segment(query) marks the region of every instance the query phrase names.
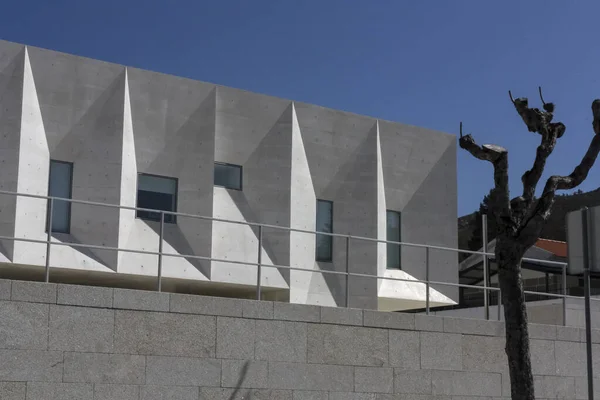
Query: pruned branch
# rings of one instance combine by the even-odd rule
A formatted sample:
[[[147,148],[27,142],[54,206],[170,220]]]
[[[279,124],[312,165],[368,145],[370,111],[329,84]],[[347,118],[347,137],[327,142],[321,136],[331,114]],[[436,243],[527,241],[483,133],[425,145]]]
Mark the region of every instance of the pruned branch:
[[[510,206],[509,191],[508,168],[508,153],[505,148],[495,145],[478,145],[470,134],[463,136],[462,131],[462,124],[461,122],[459,144],[461,148],[466,150],[477,159],[483,160],[492,163],[494,170],[494,181],[495,185],[490,194],[490,201],[493,205],[489,208],[494,211],[494,214],[497,219],[501,219],[503,223],[510,219]]]
[[[554,112],[554,104],[552,103],[546,103],[543,97],[542,90],[541,86],[539,87],[538,87],[540,99],[541,100],[543,105],[543,109],[547,112],[552,113]]]
[[[521,217],[529,210],[532,205],[537,185],[544,169],[547,159],[553,151],[556,144],[556,140],[564,134],[566,127],[561,123],[555,123],[551,122],[553,118],[554,104],[544,102],[541,86],[539,88],[539,94],[545,111],[528,107],[528,98],[520,98],[513,100],[511,96],[515,108],[530,131],[539,133],[541,136],[541,142],[536,151],[536,156],[532,168],[527,171],[522,175],[523,193],[520,198],[513,199],[514,210],[518,214],[517,217]]]
[[[537,203],[535,208],[529,219],[524,223],[519,235],[523,237],[538,237],[544,222],[549,217],[555,198],[556,190],[568,190],[573,189],[582,183],[586,178],[590,170],[594,164],[600,152],[600,100],[596,99],[592,104],[593,122],[593,129],[595,134],[586,152],[581,161],[569,175],[563,176],[554,175],[548,179],[544,188],[542,195]]]
[[[492,164],[496,162],[502,155],[507,153],[507,150],[499,146],[493,145],[485,145],[481,146],[477,145],[471,134],[468,134],[465,136],[462,135],[462,122],[461,124],[461,135],[459,141],[460,147],[468,151],[472,155],[476,158],[482,160],[491,162]]]

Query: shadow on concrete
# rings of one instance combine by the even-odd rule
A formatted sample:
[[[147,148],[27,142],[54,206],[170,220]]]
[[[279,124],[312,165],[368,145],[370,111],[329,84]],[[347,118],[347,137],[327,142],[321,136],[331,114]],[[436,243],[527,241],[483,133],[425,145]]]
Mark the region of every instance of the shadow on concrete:
[[[245,221],[259,223],[289,227],[290,223],[291,193],[292,114],[293,107],[290,103],[250,154],[244,165],[244,191],[229,190],[230,196],[242,214]],[[262,247],[275,265],[290,265],[290,232],[285,230],[263,228],[263,236]],[[285,201],[269,209],[265,204],[274,204],[270,201],[265,201],[270,194],[280,197]],[[286,269],[277,269],[288,285],[290,281],[290,271]],[[255,174],[260,175],[259,186],[247,183]],[[258,239],[258,227],[252,227],[254,234]],[[288,169],[281,170],[281,166]]]
[[[333,199],[342,203],[351,204],[357,199],[364,199],[369,196],[373,196],[373,205],[377,205],[377,131],[375,125],[363,140],[340,167],[323,193],[323,199]],[[350,272],[377,274],[377,250],[375,244],[364,242],[360,244],[356,242],[350,244],[349,264],[348,268]],[[346,272],[346,251],[344,238],[333,237],[333,263],[323,262],[317,262],[321,270],[329,271]],[[326,282],[338,306],[345,305],[346,276],[331,274],[323,274]],[[368,271],[364,266],[367,260],[355,260],[362,253],[360,249],[364,246],[373,246],[375,258],[370,264],[375,265],[375,271]],[[334,232],[340,234],[351,234],[359,236],[373,236],[361,231],[362,227],[348,225],[345,232],[335,227],[335,216],[334,218]],[[376,285],[376,280],[371,278],[350,277],[350,287],[362,287],[366,285]],[[336,211],[334,205],[334,216]]]
[[[9,257],[9,253],[8,252],[4,246],[1,240],[0,243],[0,253],[9,260],[13,262],[12,257]]]
[[[231,394],[228,400],[238,400],[238,395],[240,391],[242,385],[247,375],[250,363],[247,359],[244,363],[240,372],[240,376],[235,386],[234,390]],[[243,398],[247,398],[246,394],[241,397]]]
[[[22,111],[23,77],[25,54],[24,46],[3,69],[0,74],[0,102],[2,106],[0,110],[0,148],[11,149],[18,152],[18,143],[20,135],[20,124]],[[17,200],[16,196],[0,195],[0,236],[14,236],[16,206]],[[6,157],[0,158],[1,176],[4,178],[0,185],[1,190],[17,192],[18,164],[18,154],[14,158]],[[7,259],[13,261],[14,241],[0,241],[0,250]]]
[[[178,177],[180,184],[178,196],[178,206],[183,203],[187,207],[178,211],[196,215],[211,216],[213,207],[212,184],[207,186],[205,182],[212,182],[214,151],[209,152],[211,157],[206,157],[206,148],[214,148],[214,125],[216,98],[216,89],[212,89],[208,94],[183,122],[172,135],[168,133],[169,126],[165,135],[166,145],[157,155],[147,168],[151,171],[171,171]],[[212,243],[212,222],[187,217],[177,216],[177,225],[165,224],[164,240],[181,255],[192,255],[209,257]],[[191,258],[186,258],[199,272],[210,279],[211,274],[210,261]],[[145,221],[150,228],[159,234],[159,223]],[[168,109],[165,119],[172,122],[177,117]],[[203,156],[196,159],[181,155],[196,153]],[[198,237],[193,246],[191,242],[192,237]],[[196,208],[189,209],[189,204],[193,204]],[[207,115],[212,116],[212,120],[207,121]],[[168,164],[174,160],[174,164]]]
[[[200,254],[192,248],[181,229],[177,224],[164,224],[163,239],[168,244],[180,255],[186,255],[210,257],[210,248],[206,248],[209,250],[209,254]],[[201,260],[196,258],[192,258],[182,257],[187,261],[201,273],[208,278],[210,278],[210,261]],[[160,222],[147,221],[142,221],[158,235],[160,235]],[[200,223],[209,223],[206,221],[200,221]]]
[[[69,247],[74,250],[108,268],[110,268],[104,261],[88,248],[77,246],[59,246],[62,247]],[[71,234],[60,233],[56,233],[52,232],[52,237],[58,240],[63,243],[70,243],[78,245],[85,244],[89,243],[84,243]],[[112,250],[100,250],[98,251],[112,252]]]
[[[109,155],[117,153],[119,158],[122,141],[125,83],[125,68],[113,78],[113,79],[102,93],[54,146],[49,140],[50,154],[52,159],[74,162],[73,173],[73,198],[106,203],[119,203],[120,171],[117,175],[114,169],[99,171],[95,166],[110,164],[112,169],[115,164]],[[95,207],[73,203],[71,209],[71,236],[74,240],[88,244],[113,246],[118,246],[119,210]],[[109,253],[103,250],[90,250],[96,258],[102,260],[102,264],[115,271],[117,270],[118,258],[117,252]],[[104,180],[105,190],[90,190],[88,181]],[[89,213],[101,213],[102,218],[89,219]],[[42,117],[49,118],[44,113],[42,108]]]

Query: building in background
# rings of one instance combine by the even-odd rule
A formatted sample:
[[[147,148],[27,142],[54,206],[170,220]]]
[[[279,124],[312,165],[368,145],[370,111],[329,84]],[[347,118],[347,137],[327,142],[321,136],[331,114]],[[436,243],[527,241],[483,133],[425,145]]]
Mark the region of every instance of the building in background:
[[[584,287],[582,276],[571,274],[566,266],[568,259],[568,247],[566,242],[539,238],[535,245],[526,251],[522,265],[522,276],[529,321],[533,323],[563,325],[581,327],[585,326],[583,295]],[[475,318],[485,318],[484,293],[482,289],[463,287],[459,289],[459,302],[454,305],[436,307],[434,314],[444,316]],[[459,264],[459,284],[483,287],[484,282],[483,260],[481,255],[473,254]],[[498,288],[498,269],[494,257],[490,257],[488,265],[488,286]],[[497,319],[498,292],[490,290],[488,295],[490,310],[490,318]],[[591,286],[591,295],[597,298],[600,294],[600,274],[592,271],[590,280]],[[563,304],[563,299],[546,294],[564,294],[581,298],[568,298]],[[494,239],[488,243],[488,252],[494,253],[496,240]],[[600,309],[596,302],[592,302],[593,311],[596,315]],[[423,308],[412,312],[426,312]],[[593,328],[600,328],[599,321]]]
[[[52,205],[52,241],[68,245],[52,245],[49,263],[55,280],[117,285],[150,285],[158,274],[157,255],[81,247],[85,245],[153,252],[159,251],[160,210],[308,230],[457,248],[456,139],[451,135],[297,102],[8,42],[0,41],[0,189],[5,191],[139,207],[158,211],[137,211],[56,201]],[[303,304],[346,305],[346,276],[324,274],[320,271],[354,272],[380,277],[425,278],[426,249],[351,239],[346,250],[347,239],[264,227],[259,250],[259,229],[254,226],[165,214],[163,249],[162,269],[164,290],[243,297],[254,294],[258,267],[234,262],[256,263],[260,253],[263,265],[294,266],[302,271],[262,267],[263,297]],[[354,276],[349,279],[349,306],[393,310],[423,307],[426,292],[423,285]],[[46,240],[47,202],[42,199],[1,195],[0,200],[0,236]],[[46,263],[46,244],[1,240],[0,245],[1,277],[38,273]],[[457,254],[433,249],[429,253],[430,277],[434,281],[458,282]],[[459,295],[456,287],[434,287],[430,305],[453,304]]]

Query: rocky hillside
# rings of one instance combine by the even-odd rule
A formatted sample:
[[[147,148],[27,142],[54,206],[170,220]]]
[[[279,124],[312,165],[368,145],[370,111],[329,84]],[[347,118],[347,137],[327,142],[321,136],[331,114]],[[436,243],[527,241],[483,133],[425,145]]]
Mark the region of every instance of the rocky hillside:
[[[565,219],[568,212],[574,211],[580,209],[585,206],[591,207],[600,205],[600,188],[593,191],[587,192],[579,192],[557,196],[550,219],[547,222],[541,236],[543,238],[564,241],[566,241],[566,234]],[[473,238],[474,233],[480,232],[481,220],[478,212],[474,212],[458,219],[459,247],[464,249],[477,250],[481,245],[481,241]],[[490,232],[490,239],[494,236]],[[478,247],[475,243],[479,243]]]

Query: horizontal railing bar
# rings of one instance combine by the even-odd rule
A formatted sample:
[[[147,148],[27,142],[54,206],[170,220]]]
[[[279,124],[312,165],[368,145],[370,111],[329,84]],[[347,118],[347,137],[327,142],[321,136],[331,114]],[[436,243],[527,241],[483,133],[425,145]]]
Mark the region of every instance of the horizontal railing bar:
[[[282,269],[312,273],[316,273],[349,276],[423,284],[475,289],[485,291],[485,290],[500,291],[498,287],[489,287],[485,288],[481,286],[447,282],[427,281],[413,279],[386,277],[362,273],[318,270],[320,271],[284,265],[269,264],[216,258],[203,256],[130,249],[116,247],[54,241],[0,236],[0,240],[17,241],[42,244],[48,246],[52,245],[131,253],[158,256],[166,256],[178,258],[194,259],[242,265]],[[183,213],[97,202],[39,195],[18,193],[0,190],[0,194],[15,196],[20,196],[55,201],[62,201],[79,204],[136,211],[142,211],[193,218],[202,220],[235,224],[256,227],[260,227],[314,235],[322,235],[345,238],[353,240],[429,249],[494,257],[494,253],[486,253],[479,251],[463,250],[440,246],[391,241],[350,235],[306,230],[275,225],[241,221],[237,221],[205,216]],[[548,297],[581,299],[580,297],[561,294],[538,292],[524,291],[525,294],[536,295],[543,295]],[[565,267],[568,263],[555,261],[523,258],[523,261],[549,265],[555,265]]]
[[[250,226],[284,230],[291,232],[312,234],[313,235],[322,235],[336,237],[350,238],[350,239],[403,246],[419,248],[428,248],[443,251],[447,251],[465,254],[486,255],[491,258],[496,255],[493,253],[488,253],[463,249],[457,249],[441,246],[392,241],[343,234],[313,231],[275,225],[231,220],[185,213],[159,210],[137,207],[125,206],[116,204],[95,202],[90,201],[39,195],[18,193],[0,190],[0,194],[6,195],[27,197],[57,201],[66,201],[72,203],[96,206],[129,210],[133,211],[160,212],[166,215],[172,215],[192,218],[210,221],[227,223]],[[568,263],[555,261],[534,259],[530,258],[523,258],[523,261],[542,263],[540,264],[565,266]]]
[[[72,203],[127,210],[160,213],[167,215],[181,216],[215,222],[229,223],[234,224],[275,229],[298,233],[304,233],[314,235],[322,235],[334,237],[350,238],[354,240],[366,241],[418,248],[427,248],[444,251],[466,254],[471,254],[493,256],[493,253],[487,253],[463,249],[455,249],[442,246],[428,245],[404,242],[391,241],[336,233],[313,231],[275,225],[258,223],[243,221],[238,221],[178,212],[160,210],[120,205],[119,204],[103,203],[84,200],[70,199],[58,197],[29,194],[18,193],[0,190],[0,195],[9,195],[18,197],[20,196],[47,200],[60,201],[64,201]]]
[[[116,247],[64,242],[59,242],[51,241],[51,245],[74,247],[110,251],[124,252],[138,254],[157,256],[161,254],[168,257],[196,259],[210,261],[234,264],[239,265],[258,266],[258,263],[254,262],[224,259],[202,256],[171,253],[161,253],[153,251],[121,248]],[[322,270],[317,271],[303,268],[283,265],[271,264],[261,264],[262,267],[291,270],[309,273],[317,273],[337,275],[361,277],[382,280],[397,281],[410,283],[427,284],[427,281],[421,280],[378,276],[374,275],[351,272],[332,271]],[[484,291],[484,287],[480,286],[448,282],[429,281],[430,285],[444,286],[475,289]],[[41,244],[48,244],[48,241],[35,239],[0,236],[0,240],[17,241]],[[576,296],[565,296],[557,294],[551,294],[540,292],[530,292],[526,291],[525,294],[533,294],[548,295],[553,297],[580,298]],[[496,287],[487,287],[488,290],[495,291],[501,290]]]
[[[552,293],[542,292],[524,291],[524,294],[535,295],[545,296],[559,298],[565,298],[582,299],[583,301],[583,297],[580,297],[568,295],[558,294]]]
[[[252,262],[224,259],[214,258],[205,256],[191,255],[187,255],[172,253],[161,253],[152,251],[129,249],[108,246],[92,245],[79,243],[57,242],[53,241],[49,244],[53,245],[84,248],[100,250],[123,252],[140,254],[157,256],[160,255],[178,258],[187,258],[219,262],[235,264],[241,265],[258,266],[258,263]],[[321,272],[329,274],[346,275],[346,272],[332,271],[317,271],[294,267],[273,264],[269,265],[261,264],[261,267],[267,267],[289,269],[307,272]],[[49,241],[25,238],[17,238],[4,236],[0,236],[0,240],[18,241],[25,242],[43,244],[48,244]]]

